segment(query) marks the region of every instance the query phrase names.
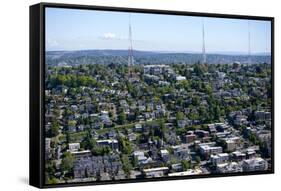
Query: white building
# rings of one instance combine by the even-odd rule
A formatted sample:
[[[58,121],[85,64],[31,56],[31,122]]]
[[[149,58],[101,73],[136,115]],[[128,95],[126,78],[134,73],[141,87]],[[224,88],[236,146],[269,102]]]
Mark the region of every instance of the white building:
[[[105,139],[103,140],[98,140],[97,143],[99,146],[108,146],[112,149],[114,150],[118,150],[119,147],[118,140],[114,139]]]
[[[231,163],[226,163],[218,164],[217,167],[217,172],[220,173],[231,173],[242,172],[243,170],[241,166],[242,165],[240,165],[236,162],[229,162]]]
[[[247,172],[252,171],[263,171],[268,169],[268,165],[267,161],[263,159],[258,157],[259,158],[255,158],[244,160],[242,166],[243,167],[243,171]]]
[[[189,170],[181,172],[171,173],[168,174],[168,176],[181,176],[196,175],[204,173],[201,171],[203,170],[197,169],[189,169]]]
[[[186,80],[186,77],[184,76],[176,76],[176,80],[179,81]]]
[[[167,161],[169,158],[169,154],[168,150],[164,149],[160,151],[161,158],[165,161]]]
[[[211,161],[213,165],[216,165],[227,162],[229,159],[229,154],[227,153],[218,153],[220,154],[212,155],[211,156]]]
[[[215,154],[222,153],[222,149],[223,151],[222,147],[219,146],[215,146],[215,143],[213,142],[209,142],[211,143],[202,143],[197,146],[199,146],[199,150],[200,152],[203,156],[208,157],[213,154]]]
[[[156,168],[144,169],[143,172],[144,173],[146,178],[162,177],[169,171],[169,168],[167,167],[158,167]]]
[[[80,143],[69,143],[68,148],[69,146],[69,151],[71,152],[78,151],[80,148]]]

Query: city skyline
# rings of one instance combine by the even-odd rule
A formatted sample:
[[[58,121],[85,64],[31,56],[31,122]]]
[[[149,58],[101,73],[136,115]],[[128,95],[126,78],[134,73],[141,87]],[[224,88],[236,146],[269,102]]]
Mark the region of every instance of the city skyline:
[[[164,15],[155,14],[133,13],[105,11],[81,10],[46,8],[46,50],[51,51],[62,50],[67,51],[76,50],[99,49],[128,49],[129,43],[129,15],[131,15],[133,49],[136,50],[166,52],[189,52],[202,53],[202,24],[204,21],[205,33],[205,46],[206,54],[211,53],[237,53],[248,54],[249,41],[248,34],[250,30],[251,36],[251,54],[264,53],[270,54],[271,50],[271,28],[270,21],[245,20],[239,19],[211,18],[203,17]]]

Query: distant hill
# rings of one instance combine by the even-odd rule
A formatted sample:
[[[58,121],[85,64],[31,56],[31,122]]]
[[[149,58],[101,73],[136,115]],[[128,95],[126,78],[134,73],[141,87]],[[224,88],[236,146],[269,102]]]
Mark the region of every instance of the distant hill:
[[[81,50],[77,51],[46,51],[46,61],[48,65],[65,65],[94,64],[107,64],[114,63],[123,64],[127,64],[128,50]],[[135,64],[162,64],[183,63],[192,64],[202,60],[202,55],[199,53],[186,53],[168,52],[164,52],[142,51],[134,50],[133,53]],[[247,55],[243,54],[234,53],[224,54],[219,52],[217,53],[207,54],[207,63],[211,64],[222,63],[232,63],[234,62],[247,63],[249,59]],[[262,53],[261,54],[251,55],[251,63],[271,63],[271,56],[266,54]]]

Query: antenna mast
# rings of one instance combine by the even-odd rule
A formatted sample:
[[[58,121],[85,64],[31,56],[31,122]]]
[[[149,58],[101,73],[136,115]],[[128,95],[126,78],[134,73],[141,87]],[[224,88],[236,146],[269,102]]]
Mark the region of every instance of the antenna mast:
[[[204,65],[206,62],[206,57],[205,42],[205,34],[204,23],[204,19],[202,19],[202,44],[203,42],[202,47],[202,57],[203,61],[202,61]]]
[[[134,63],[133,56],[133,49],[132,36],[131,21],[131,14],[129,14],[129,41],[128,56],[128,74],[130,75],[132,74],[131,67]]]

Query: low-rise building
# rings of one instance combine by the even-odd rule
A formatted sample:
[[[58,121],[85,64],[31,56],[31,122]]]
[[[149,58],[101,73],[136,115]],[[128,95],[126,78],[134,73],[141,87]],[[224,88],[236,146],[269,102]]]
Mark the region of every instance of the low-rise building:
[[[51,157],[51,139],[49,138],[45,138],[45,158],[48,159]]]
[[[241,161],[246,159],[246,154],[239,151],[234,151],[233,153],[232,151],[232,156],[234,160]]]
[[[168,150],[164,149],[160,151],[160,154],[163,161],[167,162],[168,161],[170,157],[169,158],[169,154]]]
[[[264,171],[268,169],[268,165],[267,161],[263,159],[258,157],[259,158],[255,158],[244,160],[242,165],[243,169],[243,171],[247,172],[254,171]]]
[[[68,147],[70,152],[78,151],[80,148],[80,143],[69,143]]]
[[[218,146],[217,145],[216,147],[214,142],[210,142],[208,143],[202,143],[198,145],[199,147],[200,154],[206,158],[209,158],[210,155],[215,154],[222,153],[222,149],[223,151],[222,147]]]
[[[104,140],[98,140],[97,143],[99,146],[108,146],[112,149],[114,150],[118,150],[119,148],[118,140],[114,139],[106,139]]]
[[[189,169],[189,170],[181,172],[169,173],[168,176],[183,176],[194,175],[198,175],[203,173],[202,170],[198,169]]]
[[[211,155],[210,159],[212,164],[215,165],[216,165],[227,162],[229,159],[229,154],[227,153],[218,153],[220,154],[212,155]]]
[[[242,165],[238,165],[240,164],[236,162],[229,162],[231,163],[226,163],[218,164],[216,168],[217,172],[220,173],[233,173],[242,172],[243,170],[241,166]]]
[[[271,120],[271,112],[261,111],[256,111],[255,114],[255,119],[258,121],[264,121]]]
[[[150,178],[163,177],[169,170],[169,168],[167,167],[158,167],[156,168],[144,169],[143,172],[146,178]]]

